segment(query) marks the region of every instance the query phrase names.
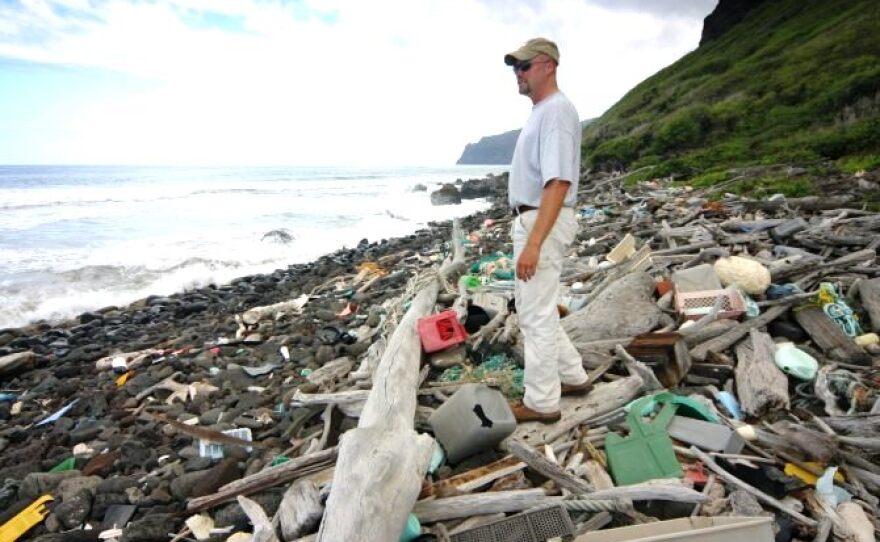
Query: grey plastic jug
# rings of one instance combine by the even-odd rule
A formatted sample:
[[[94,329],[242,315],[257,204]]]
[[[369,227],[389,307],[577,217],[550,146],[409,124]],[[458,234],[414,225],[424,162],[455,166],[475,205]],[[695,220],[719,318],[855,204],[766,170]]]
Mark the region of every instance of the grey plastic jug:
[[[515,430],[516,421],[505,397],[498,391],[481,384],[472,383],[464,385],[430,416],[429,422],[434,432],[436,440],[443,446],[449,462],[454,463],[470,455],[493,447]]]

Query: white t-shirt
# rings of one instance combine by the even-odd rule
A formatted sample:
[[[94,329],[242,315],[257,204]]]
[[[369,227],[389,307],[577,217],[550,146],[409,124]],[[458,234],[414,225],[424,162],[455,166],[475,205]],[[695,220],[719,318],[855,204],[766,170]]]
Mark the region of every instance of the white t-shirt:
[[[564,201],[564,206],[575,206],[580,172],[581,126],[577,112],[573,104],[560,90],[534,105],[530,116],[518,137],[512,161],[508,186],[510,208],[522,205],[539,206],[544,185],[552,179],[569,180],[570,186]]]

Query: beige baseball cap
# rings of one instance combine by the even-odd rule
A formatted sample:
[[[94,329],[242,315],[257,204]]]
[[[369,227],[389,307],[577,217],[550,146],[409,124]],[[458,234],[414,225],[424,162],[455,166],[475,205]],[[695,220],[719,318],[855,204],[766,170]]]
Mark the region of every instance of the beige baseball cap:
[[[558,63],[559,61],[559,51],[557,46],[554,42],[544,38],[538,37],[529,40],[518,49],[505,55],[504,60],[505,64],[513,66],[516,62],[529,60],[542,53],[548,56]]]

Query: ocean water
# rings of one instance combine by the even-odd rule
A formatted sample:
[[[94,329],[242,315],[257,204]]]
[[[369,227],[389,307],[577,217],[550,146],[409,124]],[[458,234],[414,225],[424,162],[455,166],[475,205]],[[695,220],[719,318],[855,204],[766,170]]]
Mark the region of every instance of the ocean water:
[[[460,166],[444,168],[363,169],[266,167],[226,168],[79,166],[0,166],[0,328],[21,326],[39,319],[56,321],[109,305],[123,305],[152,294],[165,295],[181,291],[311,260],[345,246],[352,247],[365,238],[371,242],[411,233],[431,222],[466,215],[489,207],[485,200],[464,200],[461,205],[432,206],[428,194],[441,183],[499,173],[506,168],[495,166]],[[284,230],[294,238],[286,244],[263,236],[272,230]],[[428,187],[428,192],[412,191],[418,182]]]

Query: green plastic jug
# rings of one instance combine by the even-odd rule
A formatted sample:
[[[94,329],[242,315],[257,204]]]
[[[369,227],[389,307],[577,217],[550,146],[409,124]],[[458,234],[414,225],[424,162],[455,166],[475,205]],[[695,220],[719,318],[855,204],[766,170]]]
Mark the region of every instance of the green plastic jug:
[[[643,409],[658,402],[652,395],[638,400],[632,404],[627,419],[630,432],[626,438],[614,433],[606,435],[605,448],[611,473],[617,485],[627,485],[639,483],[652,479],[681,477],[683,473],[674,452],[672,442],[666,431],[678,407],[676,403],[664,400],[660,411],[652,421],[644,421],[642,415]]]

